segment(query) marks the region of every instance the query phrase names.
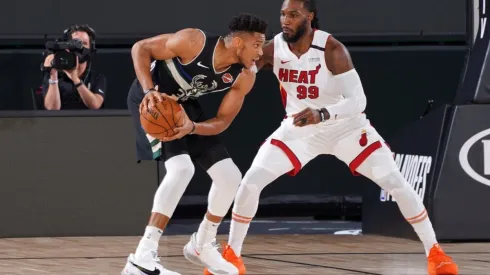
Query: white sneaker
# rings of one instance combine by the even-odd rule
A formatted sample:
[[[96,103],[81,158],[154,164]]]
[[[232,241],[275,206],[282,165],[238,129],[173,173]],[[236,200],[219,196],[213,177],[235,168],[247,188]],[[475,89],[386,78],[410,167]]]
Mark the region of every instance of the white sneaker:
[[[156,251],[150,251],[142,257],[142,259],[135,260],[134,254],[130,254],[127,261],[126,265],[120,275],[182,275],[179,273],[175,272],[165,269],[159,262]]]
[[[206,267],[211,273],[215,274],[238,275],[239,273],[238,269],[232,264],[226,261],[219,252],[214,239],[212,242],[201,247],[197,246],[196,241],[196,232],[191,237],[190,241],[186,244],[183,250],[184,255],[186,259],[195,264]]]

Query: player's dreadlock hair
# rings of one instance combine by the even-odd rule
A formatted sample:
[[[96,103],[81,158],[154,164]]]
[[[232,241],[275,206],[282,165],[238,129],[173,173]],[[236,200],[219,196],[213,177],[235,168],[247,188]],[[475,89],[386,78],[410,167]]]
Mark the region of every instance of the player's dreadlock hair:
[[[231,33],[244,32],[252,33],[256,32],[258,33],[265,34],[268,26],[267,22],[255,16],[248,14],[241,14],[234,17],[229,25],[229,29]]]
[[[303,2],[304,7],[310,12],[312,12],[314,13],[314,17],[311,23],[311,27],[315,29],[319,29],[320,28],[319,23],[319,19],[317,15],[317,7],[316,0],[297,0]]]

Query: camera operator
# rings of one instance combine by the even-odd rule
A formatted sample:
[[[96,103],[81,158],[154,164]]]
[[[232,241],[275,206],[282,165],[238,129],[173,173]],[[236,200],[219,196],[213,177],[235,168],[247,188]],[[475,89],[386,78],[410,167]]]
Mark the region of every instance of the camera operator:
[[[44,105],[47,110],[74,109],[100,109],[104,101],[106,89],[106,81],[105,76],[91,69],[91,61],[96,51],[95,46],[95,31],[87,25],[75,25],[64,31],[63,41],[46,42],[47,54],[43,64],[43,71],[45,72],[42,90],[44,97]]]

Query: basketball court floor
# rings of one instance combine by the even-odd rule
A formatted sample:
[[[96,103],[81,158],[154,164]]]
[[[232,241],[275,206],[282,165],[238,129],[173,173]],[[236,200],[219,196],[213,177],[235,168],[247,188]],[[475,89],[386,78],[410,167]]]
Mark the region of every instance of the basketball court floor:
[[[330,274],[354,275],[361,274],[384,275],[396,275],[427,274],[425,253],[420,243],[403,239],[363,235],[337,235],[330,233],[306,231],[271,230],[248,236],[243,251],[249,274],[279,274],[283,275]],[[0,239],[0,274],[5,275],[47,274],[54,275],[119,275],[125,263],[127,255],[135,250],[140,236],[132,237],[81,237]],[[467,243],[463,244],[443,244],[443,248],[460,264],[460,274],[490,274],[490,243]],[[180,235],[173,225],[173,232],[162,237],[159,253],[162,261],[167,268],[177,271],[184,275],[201,274],[203,269],[188,262],[182,255],[182,248],[190,238],[185,229]],[[226,242],[227,238],[226,233],[218,236],[218,243]],[[287,232],[298,232],[301,234],[291,234]]]

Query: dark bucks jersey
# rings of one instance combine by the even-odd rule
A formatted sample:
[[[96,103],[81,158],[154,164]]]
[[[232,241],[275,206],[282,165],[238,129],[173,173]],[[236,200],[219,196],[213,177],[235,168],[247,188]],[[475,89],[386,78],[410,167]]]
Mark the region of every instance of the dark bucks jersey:
[[[152,63],[152,74],[154,82],[159,86],[159,91],[177,96],[182,103],[190,99],[196,99],[201,96],[211,93],[228,91],[234,83],[241,72],[243,66],[239,64],[234,64],[222,71],[217,72],[214,67],[214,58],[215,50],[221,37],[211,35],[204,32],[205,40],[204,46],[198,56],[188,63],[183,64],[178,57],[171,59],[162,61],[158,60]]]

